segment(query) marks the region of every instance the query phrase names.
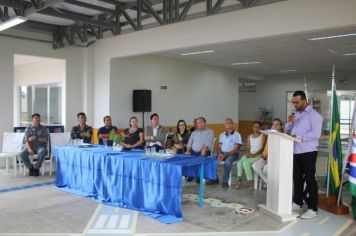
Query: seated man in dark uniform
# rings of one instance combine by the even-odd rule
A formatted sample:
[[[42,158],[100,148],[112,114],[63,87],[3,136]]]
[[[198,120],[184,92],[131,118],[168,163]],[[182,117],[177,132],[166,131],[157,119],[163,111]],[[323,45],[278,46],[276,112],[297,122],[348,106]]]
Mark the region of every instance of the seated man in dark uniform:
[[[48,131],[46,127],[40,124],[40,114],[36,113],[32,115],[32,125],[26,128],[25,132],[24,141],[25,147],[21,150],[20,156],[23,161],[25,166],[29,169],[29,176],[39,176],[39,170],[43,162],[48,151],[47,148],[47,144],[49,135]],[[35,165],[32,164],[29,158],[29,155],[35,155],[36,153],[38,157]]]

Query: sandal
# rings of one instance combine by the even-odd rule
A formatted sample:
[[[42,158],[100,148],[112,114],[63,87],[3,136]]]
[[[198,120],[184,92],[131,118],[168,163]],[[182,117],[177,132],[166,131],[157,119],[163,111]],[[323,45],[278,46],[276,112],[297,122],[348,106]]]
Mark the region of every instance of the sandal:
[[[250,191],[254,190],[254,182],[255,181],[251,180],[249,181],[248,182],[248,188]]]
[[[236,189],[240,189],[241,187],[241,181],[240,181],[236,182],[236,183],[234,187]]]

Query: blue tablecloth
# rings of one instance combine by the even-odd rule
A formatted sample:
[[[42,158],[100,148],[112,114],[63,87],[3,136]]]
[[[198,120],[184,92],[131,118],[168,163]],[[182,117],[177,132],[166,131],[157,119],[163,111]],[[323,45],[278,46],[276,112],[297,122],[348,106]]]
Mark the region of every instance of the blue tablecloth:
[[[204,166],[204,178],[211,179],[216,179],[216,168],[217,164],[215,158],[205,158],[180,155],[169,159],[146,157],[142,151],[134,151],[118,153],[109,148],[98,146],[84,148],[68,146],[56,147],[54,151],[57,166],[56,179],[56,186],[61,189],[84,196],[90,197],[97,201],[107,204],[128,208],[151,213],[165,223],[183,220],[181,205],[182,185],[182,176],[199,176],[199,168],[202,163]],[[160,216],[167,216],[170,220],[166,221]]]

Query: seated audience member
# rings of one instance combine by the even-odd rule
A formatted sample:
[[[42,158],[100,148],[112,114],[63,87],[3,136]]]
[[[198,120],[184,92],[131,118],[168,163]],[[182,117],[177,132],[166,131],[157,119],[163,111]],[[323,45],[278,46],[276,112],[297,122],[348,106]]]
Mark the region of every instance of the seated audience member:
[[[205,156],[210,156],[213,150],[214,134],[213,130],[206,127],[206,121],[204,117],[198,117],[196,120],[197,125],[197,129],[192,133],[191,133],[187,146],[187,150],[185,154],[189,155],[207,157]],[[188,177],[186,182],[191,182],[193,179],[193,177]],[[201,179],[197,178],[197,183],[199,183]]]
[[[234,124],[232,118],[225,118],[225,132],[220,134],[219,140],[218,153],[218,161],[220,162],[224,161],[224,167],[223,180],[222,187],[226,188],[229,186],[228,183],[230,176],[231,168],[233,163],[238,159],[240,146],[242,145],[242,140],[240,134],[236,131],[235,131],[233,126]],[[218,178],[215,180],[210,180],[206,182],[207,185],[220,183]]]
[[[204,117],[201,117],[197,118],[197,128],[191,135],[188,142],[186,154],[192,155],[195,156],[210,156],[213,150],[212,151],[212,147],[214,140],[214,133],[212,129],[206,127],[206,121]]]
[[[194,126],[190,128],[189,133],[190,131],[190,134],[196,130],[197,128],[197,119],[195,118],[193,122]]]
[[[268,145],[266,141],[266,144],[262,154],[262,158],[254,163],[253,163],[252,167],[255,172],[260,176],[265,183],[267,183],[267,167],[268,149]],[[273,118],[272,130],[278,131],[279,132],[283,132],[283,123],[279,118],[275,118],[274,120]]]
[[[157,113],[155,113],[150,116],[151,124],[151,125],[146,127],[145,130],[145,135],[146,147],[153,147],[158,151],[165,148],[166,132],[164,127],[160,125],[159,124],[159,117]]]
[[[92,135],[93,134],[92,127],[86,125],[86,120],[87,118],[85,113],[81,112],[77,114],[79,125],[77,126],[72,127],[71,134],[71,139],[83,139],[83,142],[86,143],[91,143]]]
[[[107,141],[107,145],[109,146],[113,146],[113,141],[111,140],[109,140],[109,134],[113,129],[117,134],[118,130],[117,127],[113,126],[112,125],[112,120],[110,116],[106,116],[103,118],[104,124],[104,126],[103,127],[99,128],[98,132],[98,136],[99,144],[103,145],[104,142],[102,141]]]
[[[135,117],[131,117],[130,120],[130,128],[126,129],[125,132],[125,133],[127,136],[124,141],[123,144],[124,148],[127,149],[137,148],[141,149],[143,148],[144,138],[144,134],[143,129],[138,127],[138,119]]]
[[[29,176],[39,176],[39,170],[41,167],[46,155],[48,151],[47,146],[49,135],[48,131],[46,127],[40,124],[40,114],[36,113],[32,115],[32,125],[26,128],[25,132],[24,141],[25,146],[20,153],[20,157],[24,163],[24,164],[29,170]],[[33,155],[37,153],[37,161],[35,165],[32,164],[29,158],[29,155]]]
[[[189,133],[187,129],[186,122],[183,120],[179,120],[177,124],[176,131],[176,132],[173,137],[173,143],[176,149],[176,153],[178,154],[182,154],[186,152],[187,148],[186,148],[189,138]]]
[[[242,177],[242,171],[244,170],[248,183],[248,190],[254,190],[252,167],[253,163],[260,159],[266,142],[266,136],[260,132],[261,126],[261,122],[255,121],[253,125],[253,133],[248,136],[246,146],[246,152],[244,156],[237,162],[237,176],[238,180],[235,186],[236,189],[239,189],[241,187]]]

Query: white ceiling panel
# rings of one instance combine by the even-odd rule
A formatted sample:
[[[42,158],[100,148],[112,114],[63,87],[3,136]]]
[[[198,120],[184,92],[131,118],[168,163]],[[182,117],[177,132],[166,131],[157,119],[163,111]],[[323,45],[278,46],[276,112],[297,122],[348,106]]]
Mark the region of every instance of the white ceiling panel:
[[[343,54],[349,52],[356,52],[356,37],[348,37],[335,39],[328,41],[323,40],[317,41],[310,41],[309,38],[318,37],[336,34],[346,34],[356,32],[356,27],[337,29],[321,32],[305,33],[297,35],[292,35],[238,42],[230,42],[222,44],[201,46],[187,49],[183,49],[168,51],[155,54],[158,55],[170,57],[229,68],[254,74],[265,75],[315,72],[330,71],[332,64],[336,66],[337,70],[347,70],[356,69],[356,56],[344,56]],[[204,50],[215,50],[215,53],[204,54],[182,57],[178,55],[183,52],[206,51]],[[248,61],[259,61],[263,63],[259,64],[232,66],[231,63],[236,62],[246,62]],[[282,70],[294,70],[295,68],[298,72],[282,72]]]

